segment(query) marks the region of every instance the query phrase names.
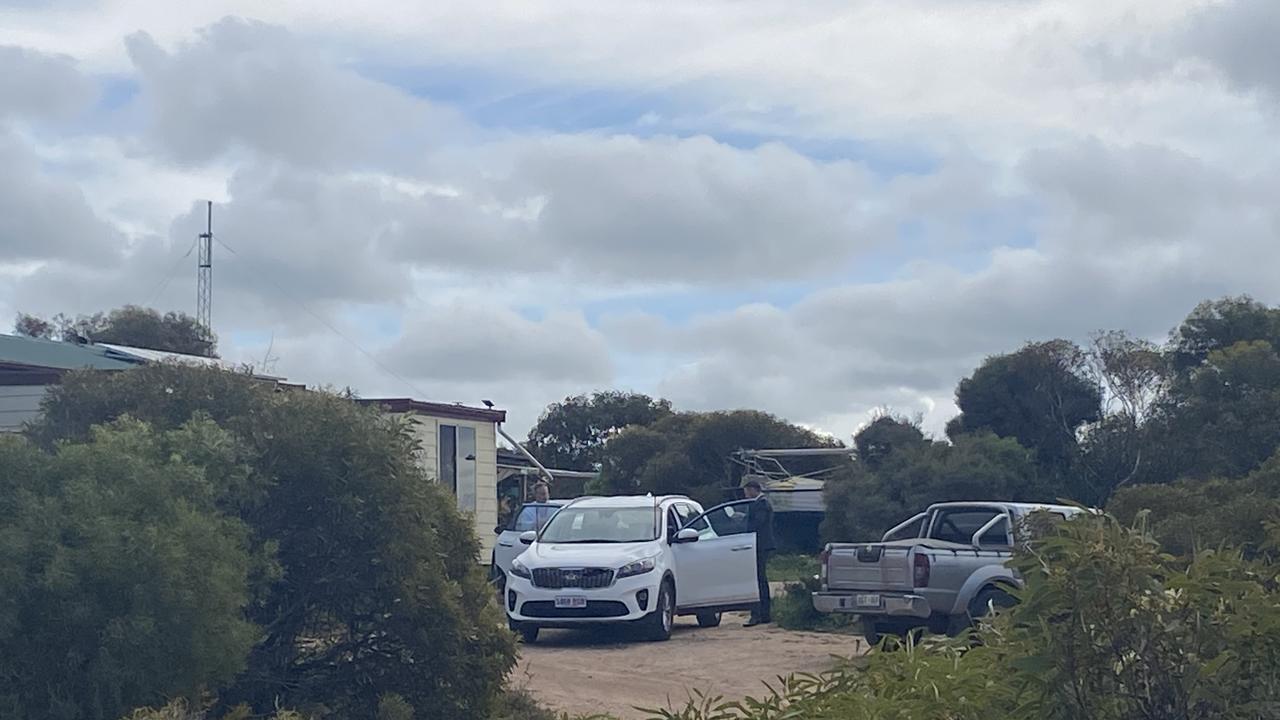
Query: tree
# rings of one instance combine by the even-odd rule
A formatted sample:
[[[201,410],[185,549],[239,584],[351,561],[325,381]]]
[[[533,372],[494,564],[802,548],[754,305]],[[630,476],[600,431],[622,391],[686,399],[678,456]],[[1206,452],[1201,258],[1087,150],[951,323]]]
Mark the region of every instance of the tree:
[[[32,337],[70,341],[83,338],[96,342],[124,345],[169,352],[210,357],[216,357],[216,336],[199,325],[195,318],[180,312],[160,313],[153,309],[130,305],[109,312],[71,318],[59,314],[51,322],[28,314],[20,314],[15,324],[15,332]]]
[[[1102,392],[1096,381],[1089,377],[1085,354],[1077,345],[1065,340],[1029,344],[1014,353],[990,357],[969,377],[960,382],[955,397],[962,413],[948,424],[947,433],[953,440],[962,434],[986,430],[1002,437],[1015,438],[1022,445],[1033,450],[1042,465],[1062,473],[1069,467],[1077,451],[1077,431],[1087,423],[1099,421],[1102,413]]]
[[[821,534],[831,541],[865,540],[878,537],[893,526],[935,502],[993,500],[1050,502],[1056,499],[1050,486],[1039,477],[1033,453],[1012,438],[1000,438],[988,432],[961,435],[951,444],[926,440],[896,450],[873,468],[861,462],[828,481],[825,488],[826,511]]]
[[[172,364],[155,364],[120,373],[71,372],[46,398],[43,417],[30,434],[46,447],[87,437],[94,425],[128,414],[166,430],[205,415],[234,435],[245,474],[241,491],[223,494],[218,503],[251,527],[252,549],[273,554],[281,572],[265,580],[247,608],[247,618],[262,630],[242,673],[218,695],[225,705],[245,702],[260,713],[279,705],[296,708],[306,715],[359,718],[374,718],[379,698],[393,692],[412,705],[418,718],[483,719],[514,661],[514,641],[503,625],[477,561],[479,548],[469,520],[456,510],[456,503],[414,463],[414,441],[405,424],[341,396],[322,392],[282,391],[242,373]]]
[[[661,399],[656,400],[644,394],[618,391],[602,391],[587,395],[578,395],[549,406],[529,433],[525,447],[546,466],[583,471],[595,470],[601,460],[602,449],[607,441],[623,429],[634,426],[646,426],[672,414],[671,402]]]
[[[854,443],[859,461],[870,469],[878,469],[895,453],[911,450],[927,442],[918,420],[895,417],[886,413],[877,417],[855,435]]]
[[[685,493],[705,504],[722,502],[738,482],[740,469],[729,460],[736,450],[759,448],[832,447],[837,443],[763,412],[739,410],[707,413],[681,413],[668,416],[648,426],[636,426],[624,430],[606,444],[602,455],[601,490],[613,493]],[[805,472],[808,463],[796,463],[795,471]]]
[[[1280,309],[1271,308],[1245,295],[1203,302],[1196,306],[1180,326],[1170,334],[1170,354],[1174,370],[1181,374],[1200,367],[1212,352],[1225,349],[1240,342],[1263,340],[1280,347]]]
[[[163,697],[198,698],[202,691],[228,683],[242,670],[259,630],[244,618],[252,569],[271,564],[268,556],[251,557],[248,526],[220,511],[217,500],[243,490],[244,471],[209,472],[209,467],[237,468],[233,438],[207,420],[197,420],[165,433],[128,419],[95,429],[84,442],[62,443],[46,454],[18,437],[0,438],[0,513],[4,518],[0,546],[0,717],[115,720],[131,709]]]

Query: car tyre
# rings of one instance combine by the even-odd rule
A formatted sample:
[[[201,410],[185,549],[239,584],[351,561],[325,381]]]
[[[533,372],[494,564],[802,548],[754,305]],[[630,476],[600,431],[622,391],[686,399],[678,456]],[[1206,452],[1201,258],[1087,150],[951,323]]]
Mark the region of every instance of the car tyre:
[[[860,618],[861,631],[864,639],[870,647],[877,647],[883,638],[883,635],[877,622],[873,618],[865,617]]]
[[[669,580],[664,580],[659,590],[656,607],[654,611],[644,618],[644,634],[649,640],[658,642],[665,641],[670,638],[674,623],[675,611],[675,599],[674,588]]]
[[[526,644],[534,644],[538,638],[540,629],[538,626],[521,623],[509,619],[509,627],[512,632],[520,636],[521,640]]]
[[[702,628],[713,628],[720,625],[722,617],[720,612],[706,611],[696,613],[697,624]]]

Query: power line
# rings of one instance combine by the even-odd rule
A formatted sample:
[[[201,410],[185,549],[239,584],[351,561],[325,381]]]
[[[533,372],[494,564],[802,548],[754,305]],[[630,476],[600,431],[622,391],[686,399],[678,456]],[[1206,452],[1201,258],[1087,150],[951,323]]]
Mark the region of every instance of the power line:
[[[160,282],[147,297],[146,301],[142,305],[148,308],[154,301],[160,297],[167,288],[183,261],[189,257],[196,245],[196,239],[193,239],[191,245],[187,251],[173,263],[168,272],[162,278]]]
[[[383,372],[402,383],[420,397],[424,398],[428,395],[408,380],[392,370],[380,361],[375,355],[327,321],[324,317],[313,311],[302,301],[297,298],[288,290],[271,278],[260,275],[250,267],[246,267],[250,273],[274,287],[289,300],[329,330],[349,344],[375,364]],[[213,240],[234,256],[239,257],[244,257],[219,237]]]

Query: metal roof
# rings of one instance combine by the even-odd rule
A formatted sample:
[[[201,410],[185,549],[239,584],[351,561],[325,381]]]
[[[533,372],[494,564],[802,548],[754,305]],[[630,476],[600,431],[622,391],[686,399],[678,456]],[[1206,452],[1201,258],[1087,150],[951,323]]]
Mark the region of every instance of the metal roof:
[[[173,362],[192,365],[200,365],[231,370],[240,370],[242,366],[222,359],[209,357],[130,346],[104,343],[94,343],[93,347],[105,348],[115,352],[134,357],[145,362],[152,363]],[[260,379],[277,380],[283,380],[283,377],[270,376],[254,373],[254,376]]]
[[[94,369],[114,370],[132,368],[145,361],[131,354],[101,345],[85,345],[18,336],[0,334],[0,363],[22,367],[61,370]]]
[[[506,412],[502,410],[470,407],[460,404],[450,404],[422,401],[409,398],[358,398],[356,402],[369,405],[377,405],[391,413],[405,413],[412,412],[431,416],[472,421],[502,423],[506,418]]]

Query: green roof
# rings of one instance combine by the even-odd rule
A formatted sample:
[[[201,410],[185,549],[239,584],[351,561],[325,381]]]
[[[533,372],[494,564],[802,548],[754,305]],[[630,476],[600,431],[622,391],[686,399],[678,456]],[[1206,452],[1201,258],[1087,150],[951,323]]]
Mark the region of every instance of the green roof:
[[[141,363],[138,359],[125,353],[99,346],[88,346],[67,342],[61,342],[18,336],[0,334],[0,364],[9,364],[30,367],[63,370],[88,369],[114,370],[135,367]]]

